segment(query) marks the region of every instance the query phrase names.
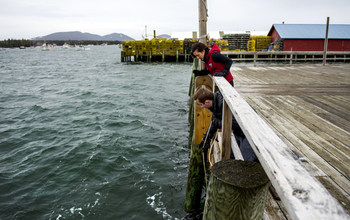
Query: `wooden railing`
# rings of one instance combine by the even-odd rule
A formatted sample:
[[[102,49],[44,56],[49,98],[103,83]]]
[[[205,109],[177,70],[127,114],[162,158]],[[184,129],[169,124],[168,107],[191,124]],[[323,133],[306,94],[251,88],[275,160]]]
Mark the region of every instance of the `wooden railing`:
[[[350,219],[349,215],[346,211],[318,180],[309,173],[300,161],[294,159],[293,153],[269,126],[265,121],[261,119],[258,115],[231,85],[222,77],[214,77],[214,82],[221,92],[224,99],[222,141],[222,147],[223,159],[228,156],[231,148],[231,131],[232,113],[246,136],[271,182],[274,186],[289,214],[293,220],[302,219],[308,220],[333,219]]]
[[[235,61],[253,61],[255,66],[257,61],[289,61],[291,66],[294,61],[324,61],[324,51],[256,51],[240,52],[224,51],[220,53],[229,56],[237,56],[231,59]],[[350,51],[328,51],[325,57],[327,61],[350,61]]]

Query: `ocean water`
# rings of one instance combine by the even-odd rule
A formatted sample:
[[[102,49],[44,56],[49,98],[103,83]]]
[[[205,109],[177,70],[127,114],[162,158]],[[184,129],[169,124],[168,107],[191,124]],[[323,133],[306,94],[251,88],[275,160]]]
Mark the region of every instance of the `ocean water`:
[[[189,159],[188,138],[188,93],[192,63],[120,63],[120,48],[116,46],[94,46],[88,51],[78,51],[55,48],[51,51],[42,51],[38,49],[12,50],[0,51],[0,219],[31,219],[35,220],[66,219],[181,219],[182,211],[187,181]]]

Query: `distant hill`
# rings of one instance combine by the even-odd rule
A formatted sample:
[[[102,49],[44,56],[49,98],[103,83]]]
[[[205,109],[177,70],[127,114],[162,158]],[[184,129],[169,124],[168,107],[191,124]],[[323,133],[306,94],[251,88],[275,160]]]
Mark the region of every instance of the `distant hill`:
[[[161,34],[163,35],[158,35],[157,38],[165,38],[170,39],[171,37],[172,36],[165,34]]]
[[[97,35],[96,34],[84,33],[77,31],[73,31],[71,32],[60,32],[54,33],[44,36],[32,38],[32,40],[86,40],[107,41],[119,41],[134,40],[134,39],[128,36],[121,33],[114,33],[103,36]]]

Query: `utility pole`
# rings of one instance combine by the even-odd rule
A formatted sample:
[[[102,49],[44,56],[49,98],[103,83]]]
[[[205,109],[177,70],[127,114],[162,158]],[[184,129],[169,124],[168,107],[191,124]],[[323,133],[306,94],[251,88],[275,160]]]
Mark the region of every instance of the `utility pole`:
[[[323,67],[326,63],[327,51],[328,43],[328,39],[329,23],[329,17],[327,17],[326,33],[325,38],[324,46],[323,61]]]

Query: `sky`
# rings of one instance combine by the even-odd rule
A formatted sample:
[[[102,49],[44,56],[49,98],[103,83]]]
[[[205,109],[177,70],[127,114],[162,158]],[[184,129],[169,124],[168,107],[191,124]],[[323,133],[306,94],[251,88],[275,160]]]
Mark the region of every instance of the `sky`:
[[[199,31],[198,5],[201,0],[86,0],[0,0],[0,40],[11,38],[16,39],[29,39],[57,32],[76,31],[86,32],[103,36],[112,33],[122,33],[136,40],[141,40],[145,33],[152,35],[154,29],[157,35],[164,34],[172,35],[173,33]],[[331,24],[350,24],[350,0],[231,0],[207,0],[208,15],[207,26],[207,32],[219,32],[230,33],[244,31],[253,31],[268,32],[273,24],[318,24],[326,24],[328,16]]]

